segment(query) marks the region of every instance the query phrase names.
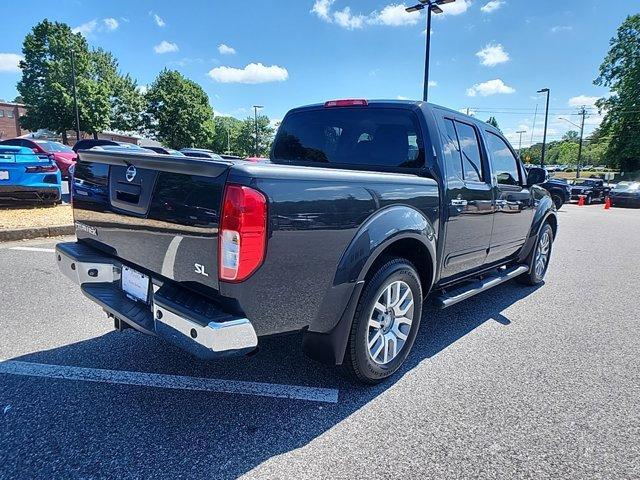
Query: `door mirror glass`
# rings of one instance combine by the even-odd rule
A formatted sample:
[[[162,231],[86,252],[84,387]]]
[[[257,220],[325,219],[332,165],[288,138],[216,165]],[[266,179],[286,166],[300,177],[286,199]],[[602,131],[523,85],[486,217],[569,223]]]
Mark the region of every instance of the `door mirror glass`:
[[[529,187],[540,184],[544,183],[547,179],[548,174],[544,168],[533,167],[528,170],[527,180],[527,184]]]

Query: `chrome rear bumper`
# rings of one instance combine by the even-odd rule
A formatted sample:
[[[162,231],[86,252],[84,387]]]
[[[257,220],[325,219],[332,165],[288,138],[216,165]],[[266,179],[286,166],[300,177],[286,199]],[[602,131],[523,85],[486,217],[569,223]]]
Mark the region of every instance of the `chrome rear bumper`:
[[[258,339],[252,324],[247,318],[239,317],[224,311],[219,305],[207,298],[175,285],[162,284],[158,279],[152,279],[152,287],[149,293],[149,304],[130,299],[121,289],[121,263],[83,244],[75,242],[57,244],[55,251],[56,261],[63,274],[79,285],[86,296],[103,307],[108,314],[144,333],[158,335],[201,358],[209,359],[248,353],[257,347]]]

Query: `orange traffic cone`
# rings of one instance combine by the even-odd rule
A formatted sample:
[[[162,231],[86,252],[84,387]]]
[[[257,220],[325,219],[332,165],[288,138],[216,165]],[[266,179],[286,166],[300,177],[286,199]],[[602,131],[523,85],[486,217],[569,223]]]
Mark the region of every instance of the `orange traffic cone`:
[[[579,206],[583,206],[585,202],[583,196],[579,196],[578,205]]]
[[[609,197],[606,197],[605,202],[604,209],[607,210],[611,208],[611,201]]]

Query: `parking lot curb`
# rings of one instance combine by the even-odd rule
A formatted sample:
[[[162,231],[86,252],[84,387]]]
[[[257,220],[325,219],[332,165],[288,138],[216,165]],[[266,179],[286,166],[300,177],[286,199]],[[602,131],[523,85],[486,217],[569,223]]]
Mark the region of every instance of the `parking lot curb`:
[[[46,227],[26,228],[20,229],[0,230],[0,242],[15,241],[20,240],[55,236],[70,235],[75,233],[75,226],[71,224],[69,225],[54,226]]]

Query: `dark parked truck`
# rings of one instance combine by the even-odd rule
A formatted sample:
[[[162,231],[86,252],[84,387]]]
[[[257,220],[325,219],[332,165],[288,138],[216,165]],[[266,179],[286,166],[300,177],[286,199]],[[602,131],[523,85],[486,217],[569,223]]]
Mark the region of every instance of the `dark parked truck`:
[[[534,184],[545,180],[545,172],[534,168],[527,174],[512,148],[497,129],[458,112],[420,102],[344,100],[294,109],[286,115],[276,136],[268,163],[114,152],[82,151],[75,171],[73,204],[78,241],[58,244],[55,252],[61,270],[79,284],[83,294],[102,306],[118,328],[132,328],[162,337],[205,359],[250,352],[257,348],[260,337],[301,330],[304,351],[314,359],[341,366],[359,381],[373,383],[388,377],[402,365],[410,350],[419,327],[426,297],[443,309],[514,277],[527,284],[539,284],[545,275],[557,226],[556,211],[548,193]]]

